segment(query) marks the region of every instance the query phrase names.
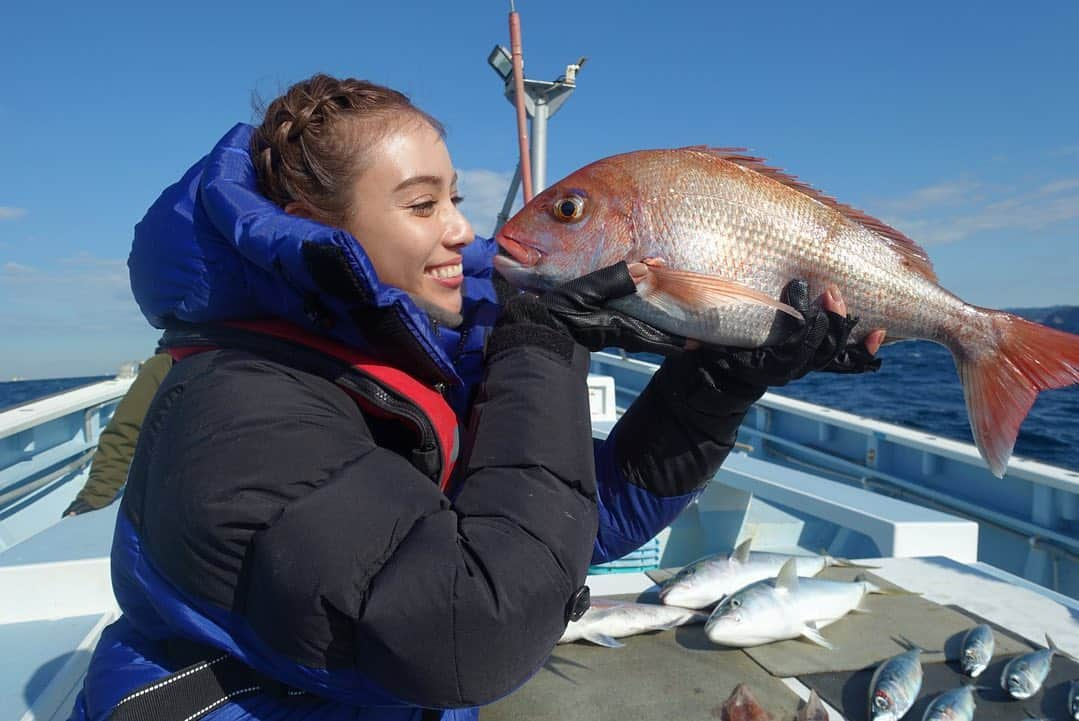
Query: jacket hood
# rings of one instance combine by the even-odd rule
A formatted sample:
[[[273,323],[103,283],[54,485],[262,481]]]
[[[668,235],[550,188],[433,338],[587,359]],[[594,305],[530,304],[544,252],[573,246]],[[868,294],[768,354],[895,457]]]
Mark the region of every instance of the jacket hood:
[[[461,382],[447,348],[456,342],[457,335],[435,325],[404,291],[380,282],[368,257],[354,237],[343,230],[289,214],[259,193],[249,149],[253,126],[238,123],[176,183],[166,189],[137,224],[128,263],[133,294],[146,319],[156,328],[268,317],[282,318],[392,363],[428,382]],[[478,238],[464,249],[466,318],[468,306],[487,294],[472,279],[490,279],[490,260],[497,248],[492,240]]]

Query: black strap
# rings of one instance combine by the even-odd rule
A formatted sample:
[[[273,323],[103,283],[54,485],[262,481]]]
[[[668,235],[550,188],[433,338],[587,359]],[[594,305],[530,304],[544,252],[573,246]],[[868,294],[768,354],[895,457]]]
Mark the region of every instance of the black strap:
[[[279,696],[302,696],[304,692],[289,689],[282,684],[259,674],[228,654],[183,641],[169,643],[170,655],[178,659],[198,656],[202,659],[171,674],[134,690],[118,702],[109,717],[109,721],[195,721],[232,699],[256,693],[269,693]]]

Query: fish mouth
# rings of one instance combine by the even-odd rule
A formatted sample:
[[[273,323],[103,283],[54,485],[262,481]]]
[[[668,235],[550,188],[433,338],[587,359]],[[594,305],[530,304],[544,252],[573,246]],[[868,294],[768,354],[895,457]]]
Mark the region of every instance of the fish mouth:
[[[512,259],[516,261],[519,265],[527,267],[533,267],[541,261],[543,253],[533,246],[529,245],[500,232],[496,235],[495,240]]]
[[[1026,688],[1022,682],[1022,681],[1014,677],[1006,679],[1005,687],[1009,694],[1015,698],[1020,699],[1025,699],[1032,695]]]

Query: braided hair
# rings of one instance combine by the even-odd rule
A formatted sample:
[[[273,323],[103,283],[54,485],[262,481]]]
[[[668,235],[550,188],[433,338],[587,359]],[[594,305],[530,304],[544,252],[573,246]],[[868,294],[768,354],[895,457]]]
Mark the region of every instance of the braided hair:
[[[323,74],[317,74],[292,86],[266,108],[263,121],[252,137],[250,149],[261,193],[283,208],[298,201],[319,221],[342,227],[348,217],[352,199],[349,192],[358,177],[366,168],[366,152],[385,135],[407,120],[423,120],[444,137],[444,128],[438,121],[413,105],[407,96],[395,90],[354,78],[339,79]]]

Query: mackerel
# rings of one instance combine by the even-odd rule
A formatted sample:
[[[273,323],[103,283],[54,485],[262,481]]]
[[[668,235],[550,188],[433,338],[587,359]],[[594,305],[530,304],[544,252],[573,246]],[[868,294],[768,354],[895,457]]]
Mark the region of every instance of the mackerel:
[[[973,686],[963,686],[940,694],[930,703],[923,715],[923,721],[972,721],[975,709]]]
[[[960,664],[963,672],[973,678],[977,677],[985,670],[992,658],[995,647],[995,638],[991,629],[987,624],[980,624],[970,629],[963,637],[960,653]]]
[[[1046,640],[1047,648],[1016,656],[1007,663],[1003,670],[1001,678],[1001,687],[1016,699],[1028,699],[1039,691],[1050,671],[1052,658],[1056,653],[1072,658],[1057,647],[1050,637],[1046,634]]]
[[[905,716],[917,698],[923,682],[923,672],[921,664],[922,649],[914,647],[903,653],[885,660],[877,668],[870,682],[868,700],[868,717],[873,721],[897,721]]]

